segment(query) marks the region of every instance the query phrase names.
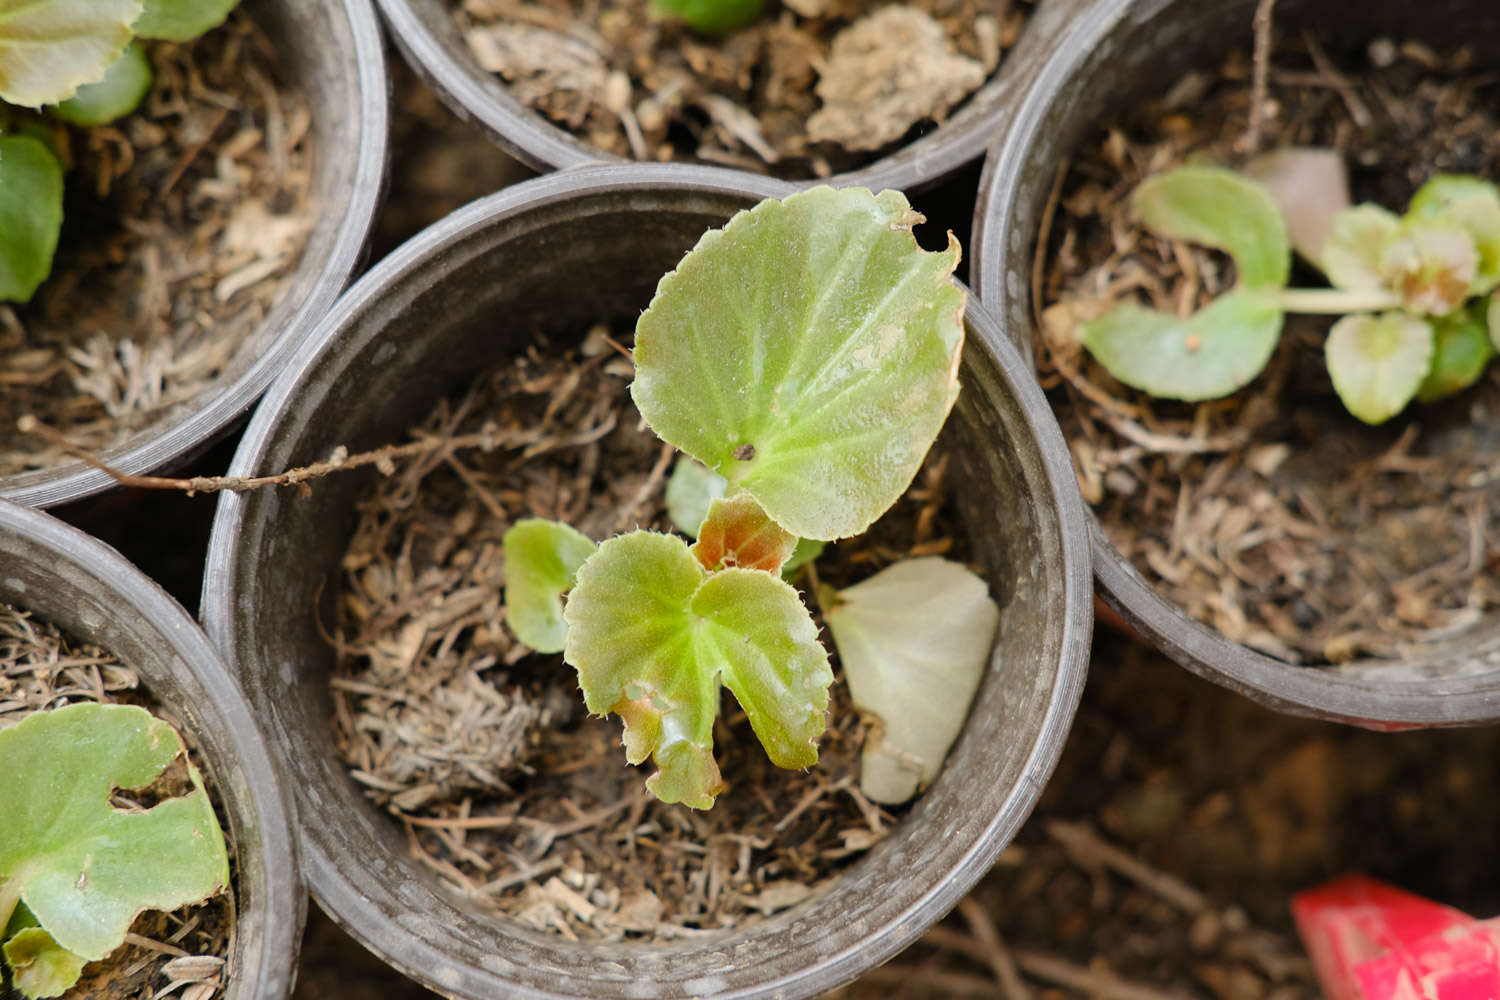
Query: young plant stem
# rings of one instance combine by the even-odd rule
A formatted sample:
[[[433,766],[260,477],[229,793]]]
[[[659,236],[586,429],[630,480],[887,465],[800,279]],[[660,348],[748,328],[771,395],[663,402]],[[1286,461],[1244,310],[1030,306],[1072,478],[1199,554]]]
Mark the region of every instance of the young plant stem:
[[[0,941],[3,941],[4,932],[11,919],[20,898],[19,889],[13,886],[0,885]]]
[[[1403,304],[1399,294],[1391,290],[1382,288],[1368,289],[1301,289],[1287,288],[1271,293],[1276,305],[1286,312],[1317,314],[1340,314],[1376,311],[1397,308]]]

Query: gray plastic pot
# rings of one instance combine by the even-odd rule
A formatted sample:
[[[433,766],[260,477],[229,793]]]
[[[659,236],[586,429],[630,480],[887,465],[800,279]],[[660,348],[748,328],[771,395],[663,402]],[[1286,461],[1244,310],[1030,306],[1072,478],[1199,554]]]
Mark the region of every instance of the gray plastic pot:
[[[273,755],[255,715],[217,652],[185,610],[113,549],[45,513],[0,500],[0,601],[27,610],[75,637],[106,648],[137,672],[158,706],[158,713],[179,728],[188,744],[196,750],[224,815],[235,861],[235,921],[223,1000],[284,1000],[291,994],[307,901],[291,819],[292,804],[276,772]]]
[[[276,305],[240,347],[212,387],[167,412],[102,454],[108,464],[127,473],[143,473],[184,463],[243,417],[351,279],[362,254],[380,197],[385,168],[388,125],[386,68],[378,23],[370,0],[244,0],[245,7],[282,55],[285,74],[303,85],[310,101],[315,145],[313,196],[321,210],[300,261]],[[111,488],[115,481],[106,474],[77,461],[0,479],[0,497],[40,508],[65,503]]]
[[[322,479],[307,497],[270,490],[222,497],[211,539],[203,599],[204,622],[285,751],[299,804],[310,889],[326,911],[371,950],[408,975],[452,998],[803,997],[834,987],[888,958],[945,913],[986,870],[1028,814],[1056,760],[1082,690],[1091,626],[1090,580],[1081,504],[1059,433],[1024,365],[982,311],[972,308],[962,376],[965,387],[947,430],[961,482],[962,512],[1003,613],[997,649],[972,714],[940,777],[897,829],[821,896],[744,931],[660,946],[573,944],[498,917],[441,887],[433,873],[412,859],[401,828],[366,799],[334,753],[328,678],[335,655],[318,630],[328,620],[357,499],[372,483],[363,473]],[[543,332],[573,336],[597,321],[638,315],[664,272],[708,229],[764,196],[790,193],[783,184],[699,166],[591,167],[543,176],[474,203],[416,236],[358,282],[272,388],[247,430],[232,467],[235,474],[304,464],[345,443],[352,450],[399,440],[437,401]]]
[[[577,137],[513,97],[499,77],[482,69],[468,48],[452,18],[450,0],[378,0],[394,39],[409,63],[462,119],[474,122],[509,153],[538,171],[625,161]],[[890,188],[911,192],[936,183],[982,155],[1002,112],[1026,90],[1029,81],[1074,16],[1090,0],[1040,0],[1016,45],[1003,57],[997,72],[946,121],[921,138],[863,168],[822,181],[812,179],[794,182],[803,185],[865,186],[875,190]]]
[[[990,149],[976,207],[972,271],[981,300],[1002,318],[1007,336],[1030,354],[1030,273],[1040,214],[1061,162],[1079,142],[1121,110],[1161,92],[1187,70],[1214,70],[1232,47],[1248,48],[1256,0],[1101,0],[1077,18],[1037,77],[1033,88],[1004,121]],[[1163,597],[1112,544],[1090,512],[1094,571],[1106,601],[1133,627],[1185,668],[1276,710],[1381,729],[1471,725],[1500,721],[1500,616],[1492,615],[1464,636],[1401,660],[1362,660],[1335,667],[1297,667],[1229,641]],[[1500,68],[1500,6],[1492,0],[1435,0],[1417,5],[1300,0],[1281,0],[1275,11],[1278,34],[1310,28],[1325,40],[1361,47],[1376,36],[1418,39],[1439,46],[1470,45],[1479,65]]]

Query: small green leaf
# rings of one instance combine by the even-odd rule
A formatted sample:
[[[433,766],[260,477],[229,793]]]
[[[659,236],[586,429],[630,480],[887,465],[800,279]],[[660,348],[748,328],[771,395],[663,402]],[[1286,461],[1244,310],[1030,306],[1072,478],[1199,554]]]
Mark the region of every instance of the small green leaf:
[[[222,24],[239,0],[145,0],[144,11],[133,25],[136,35],[146,38],[180,42],[190,40]]]
[[[62,221],[63,175],[61,166],[45,144],[29,135],[0,136],[0,301],[26,302],[50,272]]]
[[[1340,319],[1331,329],[1325,343],[1326,364],[1335,389],[1349,412],[1368,424],[1379,424],[1400,412],[1411,400],[1430,369],[1434,350],[1434,331],[1428,322],[1401,312],[1394,311],[1378,314],[1355,314]]]
[[[803,538],[799,539],[790,557],[782,568],[781,573],[783,579],[791,581],[801,567],[816,560],[822,553],[826,546],[825,542]]]
[[[206,898],[226,886],[230,872],[223,837],[196,768],[188,769],[195,790],[143,812],[121,812],[109,804],[112,789],[145,787],[182,752],[181,740],[170,725],[133,706],[81,704],[32,715],[0,734],[0,803],[0,904],[19,898],[60,946],[93,961],[101,958],[120,945],[134,917],[146,908],[167,910]]]
[[[100,80],[131,39],[131,25],[143,9],[139,0],[0,0],[0,100],[30,108],[57,103],[71,97],[80,85]]]
[[[1396,291],[1409,311],[1425,315],[1446,315],[1459,307],[1469,295],[1478,273],[1479,256],[1474,240],[1465,229],[1446,221],[1408,218],[1381,248],[1380,268],[1384,284]]]
[[[733,497],[714,500],[702,525],[697,542],[691,548],[693,555],[708,572],[730,567],[756,569],[771,573],[779,572],[796,548],[797,539],[769,517],[755,499],[745,494],[739,494]]]
[[[1193,401],[1223,397],[1254,380],[1269,361],[1282,328],[1283,312],[1262,293],[1247,288],[1226,294],[1185,320],[1127,303],[1083,325],[1083,342],[1092,355],[1119,381],[1163,398]]]
[[[653,0],[653,6],[662,13],[682,20],[695,30],[708,35],[725,35],[753,21],[760,16],[764,0]]]
[[[1429,180],[1414,196],[1408,208],[1408,217],[1442,221],[1463,229],[1473,238],[1479,256],[1479,262],[1470,294],[1484,294],[1500,284],[1500,190],[1493,184],[1468,175],[1438,175]]]
[[[824,188],[764,202],[737,215],[721,230],[710,231],[660,284],[636,331],[634,399],[647,422],[665,440],[697,459],[758,500],[773,519],[795,535],[828,540],[860,533],[893,503],[910,483],[957,397],[965,294],[950,278],[960,256],[955,242],[943,253],[922,252],[909,231],[920,219],[899,192]]]
[[[153,79],[152,71],[143,49],[131,43],[115,62],[111,64],[102,80],[81,86],[73,97],[61,103],[54,110],[60,119],[81,127],[91,127],[106,124],[133,112],[149,90]]]
[[[35,1000],[59,996],[76,984],[87,959],[63,948],[41,927],[32,927],[20,931],[4,943],[3,954],[12,974],[15,987],[24,995]]]
[[[1286,227],[1275,200],[1263,185],[1231,170],[1215,166],[1187,165],[1154,175],[1139,184],[1131,199],[1135,210],[1149,228],[1165,238],[1194,242],[1227,252],[1236,262],[1240,284],[1249,288],[1286,285],[1290,269],[1290,245]]]
[[[672,523],[686,535],[696,538],[711,502],[725,494],[727,482],[724,478],[693,459],[682,455],[677,462],[665,489],[665,500]]]
[[[625,722],[626,758],[636,764],[652,754],[659,769],[646,784],[660,799],[702,809],[710,808],[723,783],[712,754],[713,721],[718,713],[720,682],[734,693],[772,762],[788,769],[809,766],[817,760],[816,740],[824,728],[831,672],[813,620],[792,587],[768,572],[736,568],[706,574],[680,537],[637,530],[604,542],[581,569],[565,610],[568,627],[565,659],[577,669],[587,708],[595,714],[618,713]]]
[[[562,596],[572,589],[578,569],[597,549],[595,543],[567,524],[543,519],[530,518],[519,521],[508,530],[503,539],[506,561],[505,599],[507,619],[520,641],[540,653],[557,653],[564,648],[567,626],[563,616]]]
[[[1332,285],[1341,289],[1358,290],[1381,288],[1385,285],[1381,263],[1383,248],[1396,232],[1400,221],[1394,214],[1375,204],[1363,203],[1341,212],[1333,219],[1319,264]]]
[[[856,708],[879,719],[863,751],[861,788],[873,801],[889,804],[904,802],[931,783],[961,729],[989,659],[1000,614],[983,580],[961,565],[935,556],[900,561],[823,603]]]
[[[1488,335],[1483,302],[1475,302],[1449,315],[1432,320],[1435,347],[1430,370],[1417,390],[1416,397],[1420,402],[1428,403],[1458,394],[1479,379],[1495,352]]]
[[[1321,258],[1334,219],[1349,206],[1350,200],[1346,167],[1343,156],[1335,150],[1323,148],[1283,147],[1253,158],[1245,167],[1245,174],[1264,186],[1275,202],[1286,226],[1292,247],[1307,260],[1315,262]]]

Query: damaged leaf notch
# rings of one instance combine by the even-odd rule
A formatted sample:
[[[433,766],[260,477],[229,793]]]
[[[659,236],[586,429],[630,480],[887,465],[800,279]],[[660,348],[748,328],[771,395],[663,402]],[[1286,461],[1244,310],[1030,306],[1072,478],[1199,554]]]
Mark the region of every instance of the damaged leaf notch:
[[[0,0],[0,301],[27,302],[50,273],[62,223],[66,125],[89,127],[107,124],[136,110],[154,80],[147,57],[135,38],[185,42],[222,23],[239,0]]]
[[[1343,159],[1329,150],[1287,149],[1252,162],[1247,175],[1212,165],[1187,165],[1150,177],[1133,192],[1133,207],[1149,229],[1166,239],[1190,241],[1228,252],[1239,270],[1237,287],[1184,319],[1126,302],[1082,326],[1082,344],[1119,381],[1161,397],[1193,401],[1223,397],[1251,382],[1269,363],[1287,312],[1339,314],[1325,341],[1325,360],[1334,388],[1352,415],[1376,425],[1400,413],[1413,399],[1427,403],[1456,394],[1476,382],[1500,345],[1500,190],[1468,175],[1438,175],[1419,189],[1402,217],[1374,204],[1350,205]],[[1287,288],[1293,249],[1325,274],[1332,288]]]
[[[922,252],[910,231],[922,219],[899,193],[821,188],[757,205],[707,234],[662,282],[636,328],[633,400],[658,436],[685,453],[666,492],[670,512],[693,546],[680,535],[638,530],[595,545],[568,526],[537,520],[520,521],[506,536],[506,612],[519,638],[540,651],[557,652],[577,670],[588,710],[622,717],[627,760],[657,764],[647,787],[665,801],[709,809],[724,786],[712,749],[721,685],[732,691],[773,763],[799,769],[816,763],[833,675],[813,617],[783,572],[816,556],[822,542],[859,535],[906,491],[957,398],[965,294],[951,279],[960,254],[955,240],[942,252]]]
[[[147,787],[184,753],[181,739],[171,726],[138,707],[89,703],[36,713],[0,733],[0,933],[0,954],[16,989],[30,998],[57,997],[75,984],[85,963],[102,959],[121,945],[134,918],[146,909],[170,910],[211,897],[228,886],[229,872],[225,841],[197,769],[185,763],[192,791],[143,810],[121,810],[109,802],[114,790]]]

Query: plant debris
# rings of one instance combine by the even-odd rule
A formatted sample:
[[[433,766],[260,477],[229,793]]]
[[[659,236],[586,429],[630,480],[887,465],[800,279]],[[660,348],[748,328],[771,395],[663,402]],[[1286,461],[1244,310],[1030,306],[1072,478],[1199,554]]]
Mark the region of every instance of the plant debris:
[[[826,176],[859,167],[940,121],[992,74],[1023,28],[1033,0],[926,0],[874,9],[844,0],[790,0],[744,29],[718,40],[699,35],[654,11],[649,0],[625,0],[604,4],[567,0],[451,0],[456,20],[480,66],[503,77],[515,97],[609,154],[646,161],[693,159],[788,177]]]
[[[310,112],[306,96],[276,80],[277,51],[245,14],[237,11],[226,25],[190,43],[148,46],[157,81],[138,113],[109,126],[55,133],[72,167],[68,173],[64,225],[52,275],[28,305],[0,305],[0,477],[48,467],[66,459],[57,449],[13,432],[17,417],[28,413],[65,432],[74,444],[98,453],[202,392],[217,379],[276,302],[317,220],[312,195]]]
[[[1237,53],[1216,74],[1192,73],[1083,149],[1058,188],[1056,222],[1039,257],[1034,300],[1051,304],[1040,317],[1039,365],[1069,439],[1080,484],[1115,546],[1167,596],[1232,640],[1293,663],[1340,663],[1360,656],[1399,657],[1418,645],[1460,635],[1499,602],[1500,537],[1493,526],[1500,515],[1500,380],[1492,370],[1475,388],[1441,404],[1418,407],[1375,429],[1344,414],[1321,361],[1328,320],[1292,317],[1266,373],[1236,396],[1195,405],[1156,400],[1115,383],[1076,343],[1075,325],[1123,297],[1139,294],[1157,308],[1184,316],[1232,286],[1235,275],[1220,254],[1158,240],[1127,216],[1128,194],[1147,176],[1196,156],[1233,164],[1250,112],[1249,59]],[[1440,56],[1414,43],[1372,42],[1357,69],[1337,70],[1312,35],[1284,41],[1272,58],[1261,147],[1320,146],[1336,149],[1350,167],[1353,199],[1402,208],[1420,184],[1441,171],[1500,179],[1500,122],[1491,110],[1500,79],[1471,72],[1468,52]]]
[[[234,916],[232,890],[173,912],[146,911],[135,920],[123,946],[104,960],[86,965],[78,984],[67,994],[94,1000],[161,1000],[169,996],[189,1000],[209,1000],[221,990],[230,953]],[[154,711],[154,701],[141,688],[137,673],[99,646],[75,641],[23,611],[0,602],[0,729],[16,724],[31,713],[82,702],[135,704]],[[150,788],[115,793],[121,807],[146,806],[191,789],[187,768],[176,762]],[[205,775],[211,795],[215,791]]]
[[[457,890],[533,927],[574,939],[675,938],[742,924],[805,900],[884,835],[901,813],[875,807],[858,791],[857,770],[863,730],[842,682],[836,682],[819,764],[808,772],[782,771],[768,762],[739,707],[727,699],[716,739],[727,792],[712,811],[700,812],[659,802],[643,789],[647,770],[622,763],[620,721],[586,717],[572,668],[519,644],[502,624],[504,570],[500,539],[522,516],[561,519],[596,540],[639,526],[670,531],[663,492],[675,453],[645,428],[627,394],[633,366],[608,348],[606,328],[598,327],[575,354],[539,344],[474,385],[458,402],[440,404],[418,433],[452,438],[489,423],[505,430],[507,448],[486,452],[430,452],[393,471],[364,503],[345,561],[337,635],[336,742],[356,781],[407,827],[413,853]],[[904,555],[954,554],[940,454],[871,536],[828,549],[817,570],[837,585],[853,581]]]

